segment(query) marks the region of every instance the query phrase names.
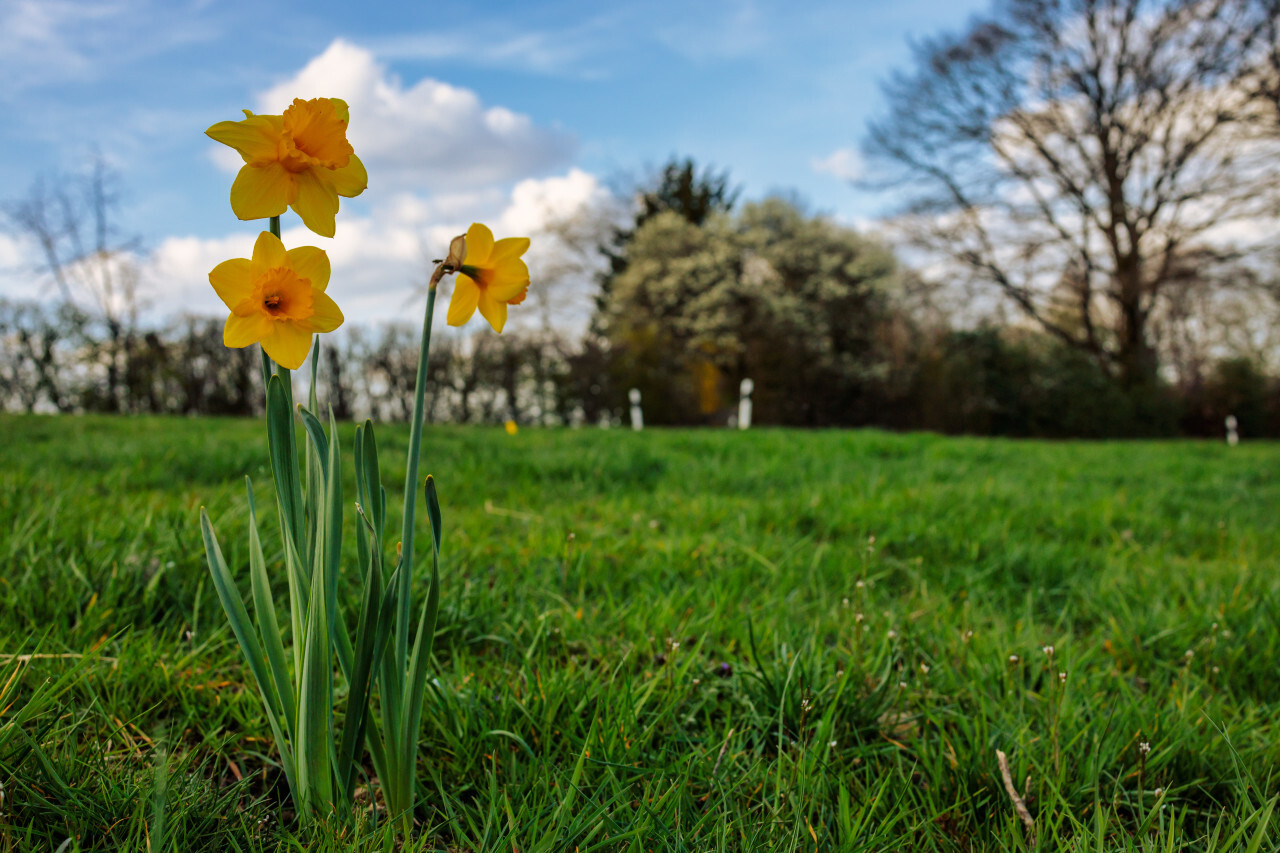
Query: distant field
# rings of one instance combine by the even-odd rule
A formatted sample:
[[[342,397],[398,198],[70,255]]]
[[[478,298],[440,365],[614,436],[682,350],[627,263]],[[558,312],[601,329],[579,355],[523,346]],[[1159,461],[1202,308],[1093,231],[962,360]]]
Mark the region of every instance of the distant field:
[[[421,743],[425,833],[408,849],[533,851],[1094,850],[1276,850],[1280,842],[1280,529],[1280,445],[1181,442],[1039,443],[864,432],[523,430],[428,428],[422,468],[436,476],[444,509],[444,606]],[[288,824],[268,727],[207,576],[196,517],[206,506],[246,587],[244,474],[270,507],[264,428],[259,421],[0,417],[0,851],[146,849],[153,834],[177,850],[395,850],[382,829],[333,827],[301,840]],[[384,477],[398,494],[408,428],[378,427]],[[1002,784],[995,751],[1005,752],[1035,825],[1034,847]],[[265,513],[269,564],[280,563],[273,513]]]

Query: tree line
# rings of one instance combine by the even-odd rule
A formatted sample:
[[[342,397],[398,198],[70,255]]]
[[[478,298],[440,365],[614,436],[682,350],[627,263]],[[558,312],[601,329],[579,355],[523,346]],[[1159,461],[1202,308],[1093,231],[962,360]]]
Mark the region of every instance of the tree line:
[[[863,426],[985,435],[1064,437],[1221,434],[1225,416],[1235,414],[1245,437],[1280,436],[1280,382],[1245,353],[1200,358],[1180,381],[1160,381],[1136,394],[1088,354],[1026,324],[954,325],[941,289],[900,263],[887,246],[780,197],[738,206],[717,176],[688,161],[669,163],[646,194],[651,202],[604,247],[616,257],[602,273],[591,329],[571,337],[553,329],[440,337],[433,347],[427,413],[432,422],[609,425],[626,424],[630,389],[641,390],[646,424],[724,426],[736,411],[740,380],[752,378],[755,424],[813,427]],[[124,321],[118,332],[75,303],[0,302],[0,405],[11,411],[33,411],[247,415],[260,414],[263,396],[258,354],[222,346],[222,318],[185,316],[159,330]],[[391,324],[377,327],[353,326],[323,337],[316,369],[320,393],[340,418],[408,419],[418,340],[416,327]]]

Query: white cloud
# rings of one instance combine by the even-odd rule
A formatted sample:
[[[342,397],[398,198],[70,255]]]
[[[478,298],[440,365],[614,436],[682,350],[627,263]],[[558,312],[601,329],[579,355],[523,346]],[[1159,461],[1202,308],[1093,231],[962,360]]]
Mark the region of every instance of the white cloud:
[[[378,56],[388,59],[401,59],[464,62],[485,67],[512,68],[550,75],[571,73],[587,54],[598,52],[597,38],[602,28],[597,21],[590,21],[569,31],[521,31],[478,40],[469,32],[439,32],[402,34],[379,39],[373,44]]]
[[[294,76],[263,92],[257,99],[258,112],[280,114],[294,98],[337,97],[349,102],[351,115],[349,139],[371,174],[371,194],[387,187],[437,192],[500,184],[543,173],[566,164],[577,146],[570,133],[537,125],[528,116],[501,106],[485,106],[473,91],[426,77],[408,86],[384,67],[369,50],[338,39]],[[239,159],[215,154],[215,161],[226,169],[239,168]]]
[[[84,75],[93,65],[84,45],[76,43],[71,25],[79,22],[99,24],[105,19],[115,17],[120,10],[108,4],[93,5],[53,0],[18,0],[0,7],[0,63],[10,80],[7,85],[34,83],[48,70],[63,78],[73,78]]]
[[[860,179],[864,173],[864,164],[862,158],[854,149],[845,147],[836,150],[824,158],[812,158],[811,163],[812,169],[817,173],[830,175],[840,180],[852,182]]]
[[[39,269],[37,249],[30,241],[0,232],[0,299],[13,299],[17,300],[38,299],[46,295],[46,277],[40,274]]]
[[[9,268],[15,268],[27,262],[27,253],[17,238],[4,233],[0,233],[0,269]]]
[[[766,20],[753,0],[723,0],[707,4],[692,4],[683,9],[681,15],[673,17],[672,22],[658,29],[657,36],[660,42],[691,61],[699,62],[756,57],[768,50],[774,36],[773,23]]]
[[[0,78],[6,82],[0,89],[0,100],[8,100],[26,89],[61,83],[101,78],[108,69],[194,43],[206,42],[217,36],[220,28],[200,8],[157,0],[1,0],[0,5]]]
[[[236,173],[244,165],[244,161],[237,151],[227,146],[220,144],[216,144],[208,148],[208,154],[211,162],[222,171],[230,173]]]
[[[498,222],[503,231],[522,234],[535,232],[547,225],[564,219],[583,209],[596,207],[608,201],[612,197],[594,176],[575,167],[562,177],[553,177],[542,180],[527,179],[518,183],[512,191],[510,204]]]

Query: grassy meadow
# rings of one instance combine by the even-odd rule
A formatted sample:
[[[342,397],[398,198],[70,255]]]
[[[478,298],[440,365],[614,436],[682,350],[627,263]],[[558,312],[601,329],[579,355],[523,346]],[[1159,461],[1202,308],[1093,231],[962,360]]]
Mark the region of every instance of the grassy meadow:
[[[444,511],[442,612],[420,743],[421,835],[405,844],[383,825],[329,826],[298,835],[260,704],[208,578],[197,520],[205,505],[247,590],[245,474],[271,507],[264,426],[258,420],[0,417],[0,851],[462,851],[753,851],[1274,850],[1280,847],[1280,532],[1280,446],[1185,442],[1043,443],[841,431],[614,431],[431,427],[426,431],[422,472],[436,475]],[[408,428],[377,427],[388,493],[399,494]],[[274,513],[263,513],[268,561],[284,584]],[[1024,825],[1000,775],[998,749],[1033,828]],[[379,803],[376,779],[363,796]]]

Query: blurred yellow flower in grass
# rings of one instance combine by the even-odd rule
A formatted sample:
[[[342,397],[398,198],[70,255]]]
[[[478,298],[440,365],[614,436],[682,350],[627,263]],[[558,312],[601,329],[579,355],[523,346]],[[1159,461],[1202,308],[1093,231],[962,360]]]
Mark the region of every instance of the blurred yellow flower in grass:
[[[513,436],[518,433],[518,426],[514,420],[507,420],[504,425],[506,433]]]
[[[222,121],[208,128],[206,135],[238,151],[245,162],[232,185],[230,197],[233,211],[242,221],[279,216],[290,205],[309,229],[322,236],[333,237],[340,196],[355,197],[367,187],[367,172],[346,137],[349,116],[347,104],[340,99],[318,98],[309,100],[295,99],[282,115],[255,115],[246,109],[243,121]]]
[[[233,259],[221,263],[210,272],[209,281],[231,312],[224,329],[224,345],[240,349],[258,342],[274,361],[288,369],[298,369],[306,359],[314,333],[332,331],[342,324],[344,317],[336,303],[325,293],[331,270],[327,254],[319,248],[307,246],[286,250],[280,240],[269,232],[262,232],[256,241],[251,259]]]
[[[506,238],[495,242],[489,227],[479,223],[472,223],[465,236],[466,253],[457,277],[447,316],[447,324],[460,327],[471,318],[477,308],[497,333],[501,333],[506,321],[508,304],[520,304],[525,299],[530,282],[528,267],[521,257],[530,247],[530,238]]]

